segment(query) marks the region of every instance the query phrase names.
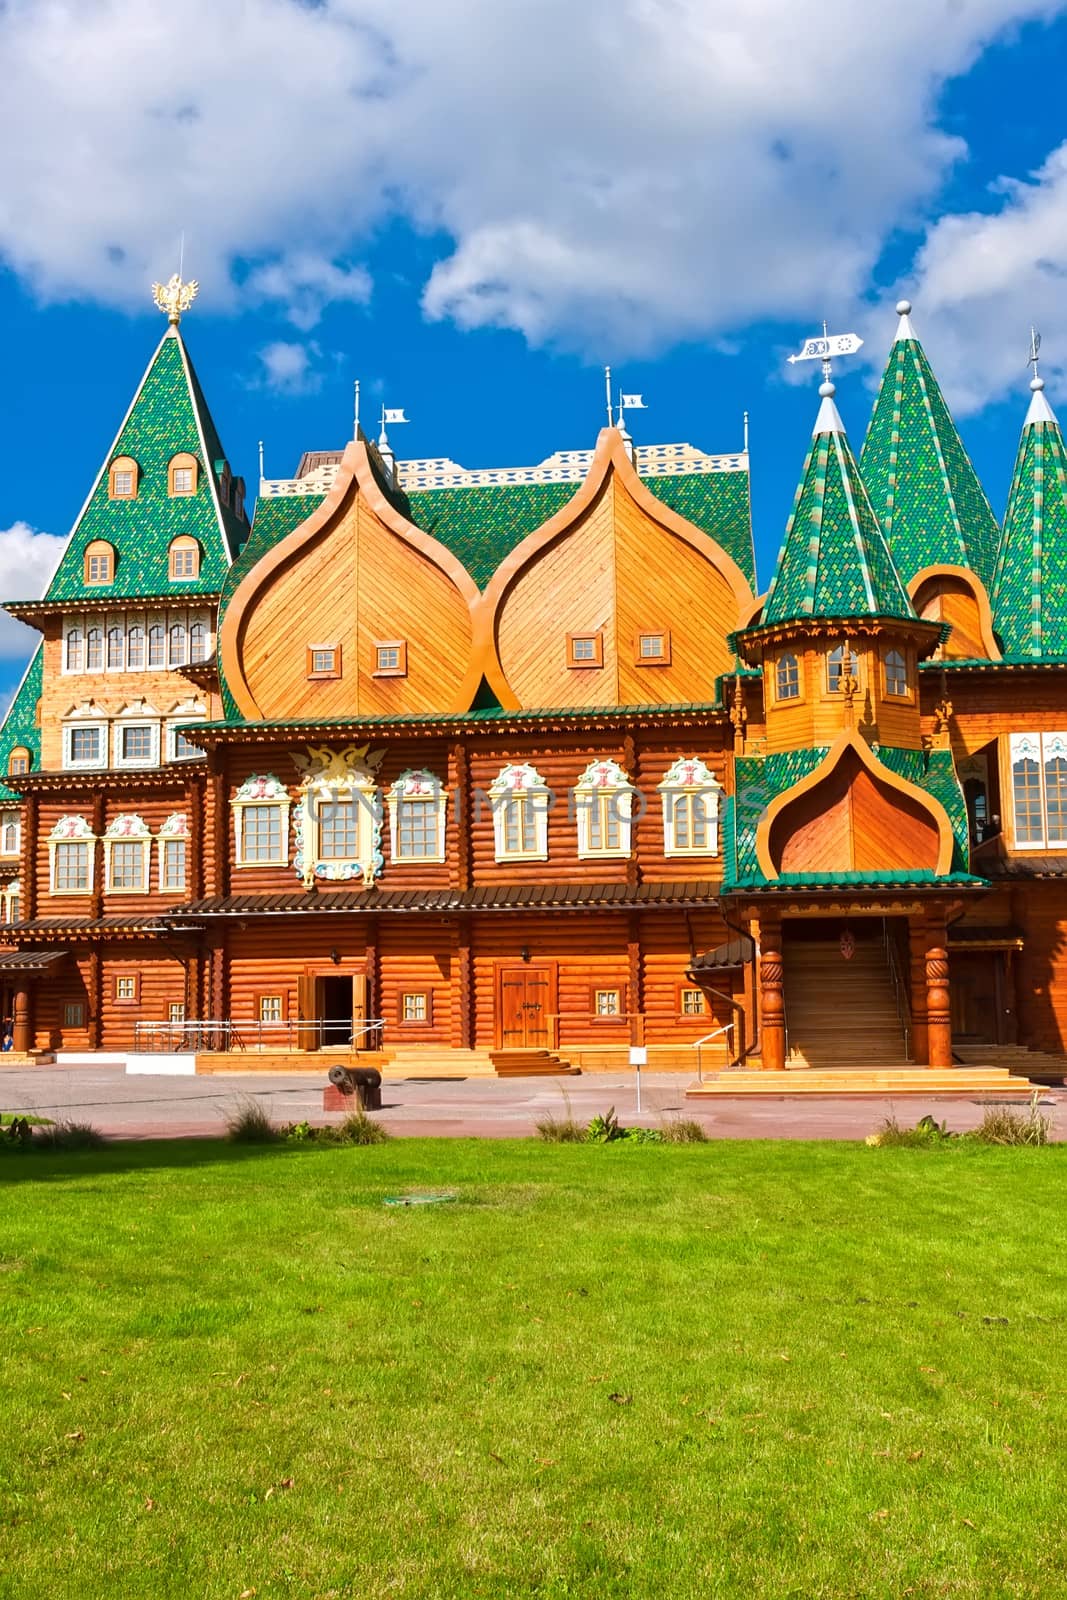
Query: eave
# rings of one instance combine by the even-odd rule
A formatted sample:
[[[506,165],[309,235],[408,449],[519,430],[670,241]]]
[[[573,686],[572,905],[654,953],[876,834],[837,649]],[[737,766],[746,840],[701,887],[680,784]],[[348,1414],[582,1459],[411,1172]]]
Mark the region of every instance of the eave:
[[[998,660],[982,658],[966,658],[929,660],[919,663],[920,671],[937,672],[945,671],[983,674],[1016,673],[1031,671],[1043,673],[1062,671],[1067,667],[1067,657],[1004,657]]]
[[[197,591],[187,588],[162,594],[139,595],[95,594],[91,596],[75,595],[65,599],[12,601],[1,602],[0,607],[13,617],[27,624],[40,627],[52,619],[74,611],[81,613],[100,613],[118,610],[172,608],[177,604],[194,602],[202,606],[216,606],[221,598],[221,590]]]
[[[743,659],[751,662],[758,661],[764,649],[803,638],[839,640],[843,637],[877,637],[889,632],[914,644],[923,655],[928,655],[946,641],[951,630],[949,624],[888,615],[854,615],[835,617],[802,615],[777,622],[758,624],[729,635],[727,642]]]
[[[135,789],[178,790],[185,788],[190,773],[204,773],[203,763],[189,761],[177,767],[122,769],[83,769],[56,771],[39,771],[6,776],[4,782],[16,793],[24,796],[33,793],[49,794],[58,791],[86,791]]]

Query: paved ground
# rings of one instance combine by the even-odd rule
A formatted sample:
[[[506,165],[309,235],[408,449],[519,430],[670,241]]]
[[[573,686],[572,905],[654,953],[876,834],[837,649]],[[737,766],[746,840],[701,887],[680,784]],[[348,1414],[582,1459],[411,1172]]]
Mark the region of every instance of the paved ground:
[[[958,1132],[975,1126],[982,1116],[983,1103],[955,1099],[799,1100],[771,1099],[725,1102],[687,1102],[684,1096],[691,1074],[654,1074],[643,1077],[643,1115],[636,1115],[634,1075],[597,1073],[571,1079],[390,1081],[383,1086],[382,1121],[397,1135],[522,1137],[532,1134],[538,1120],[571,1112],[581,1121],[613,1105],[624,1123],[656,1126],[672,1114],[697,1118],[714,1138],[862,1138],[892,1112],[910,1124],[929,1111]],[[261,1100],[278,1122],[335,1120],[321,1113],[324,1077],[307,1075],[218,1075],[195,1078],[127,1077],[120,1067],[0,1069],[0,1112],[31,1112],[89,1122],[104,1133],[117,1137],[210,1136],[224,1132],[227,1117],[243,1098]],[[1053,1137],[1067,1140],[1067,1090],[1043,1092],[1044,1114],[1053,1120]]]

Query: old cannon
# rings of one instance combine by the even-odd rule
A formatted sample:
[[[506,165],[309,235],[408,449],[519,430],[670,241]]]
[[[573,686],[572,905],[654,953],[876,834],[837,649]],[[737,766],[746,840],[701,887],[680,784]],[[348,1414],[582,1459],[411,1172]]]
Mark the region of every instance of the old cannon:
[[[330,1086],[324,1093],[324,1110],[348,1109],[347,1102],[354,1100],[361,1110],[380,1110],[382,1105],[381,1084],[381,1073],[374,1067],[347,1067],[339,1064],[331,1067],[328,1074]]]

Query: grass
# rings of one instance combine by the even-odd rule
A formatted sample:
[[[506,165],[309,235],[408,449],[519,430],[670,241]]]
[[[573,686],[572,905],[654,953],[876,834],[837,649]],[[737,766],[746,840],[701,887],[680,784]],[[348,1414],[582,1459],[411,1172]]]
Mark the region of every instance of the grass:
[[[1009,1150],[953,1141],[940,1152],[792,1142],[552,1147],[532,1141],[402,1141],[361,1149],[317,1145],[121,1144],[0,1165],[0,1363],[0,1595],[118,1600],[256,1599],[495,1600],[885,1597],[1042,1597],[1063,1592],[1061,1460],[1067,1344],[1067,1282],[1061,1272],[1067,1169],[1059,1148]],[[455,1192],[456,1204],[389,1209],[382,1200],[407,1190]]]

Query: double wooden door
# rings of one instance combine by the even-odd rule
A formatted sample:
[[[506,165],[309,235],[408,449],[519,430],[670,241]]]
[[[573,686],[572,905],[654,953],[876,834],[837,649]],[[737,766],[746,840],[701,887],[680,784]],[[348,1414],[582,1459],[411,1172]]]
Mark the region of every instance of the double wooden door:
[[[552,973],[548,968],[526,965],[499,969],[498,1033],[501,1049],[548,1049],[551,1043]]]

